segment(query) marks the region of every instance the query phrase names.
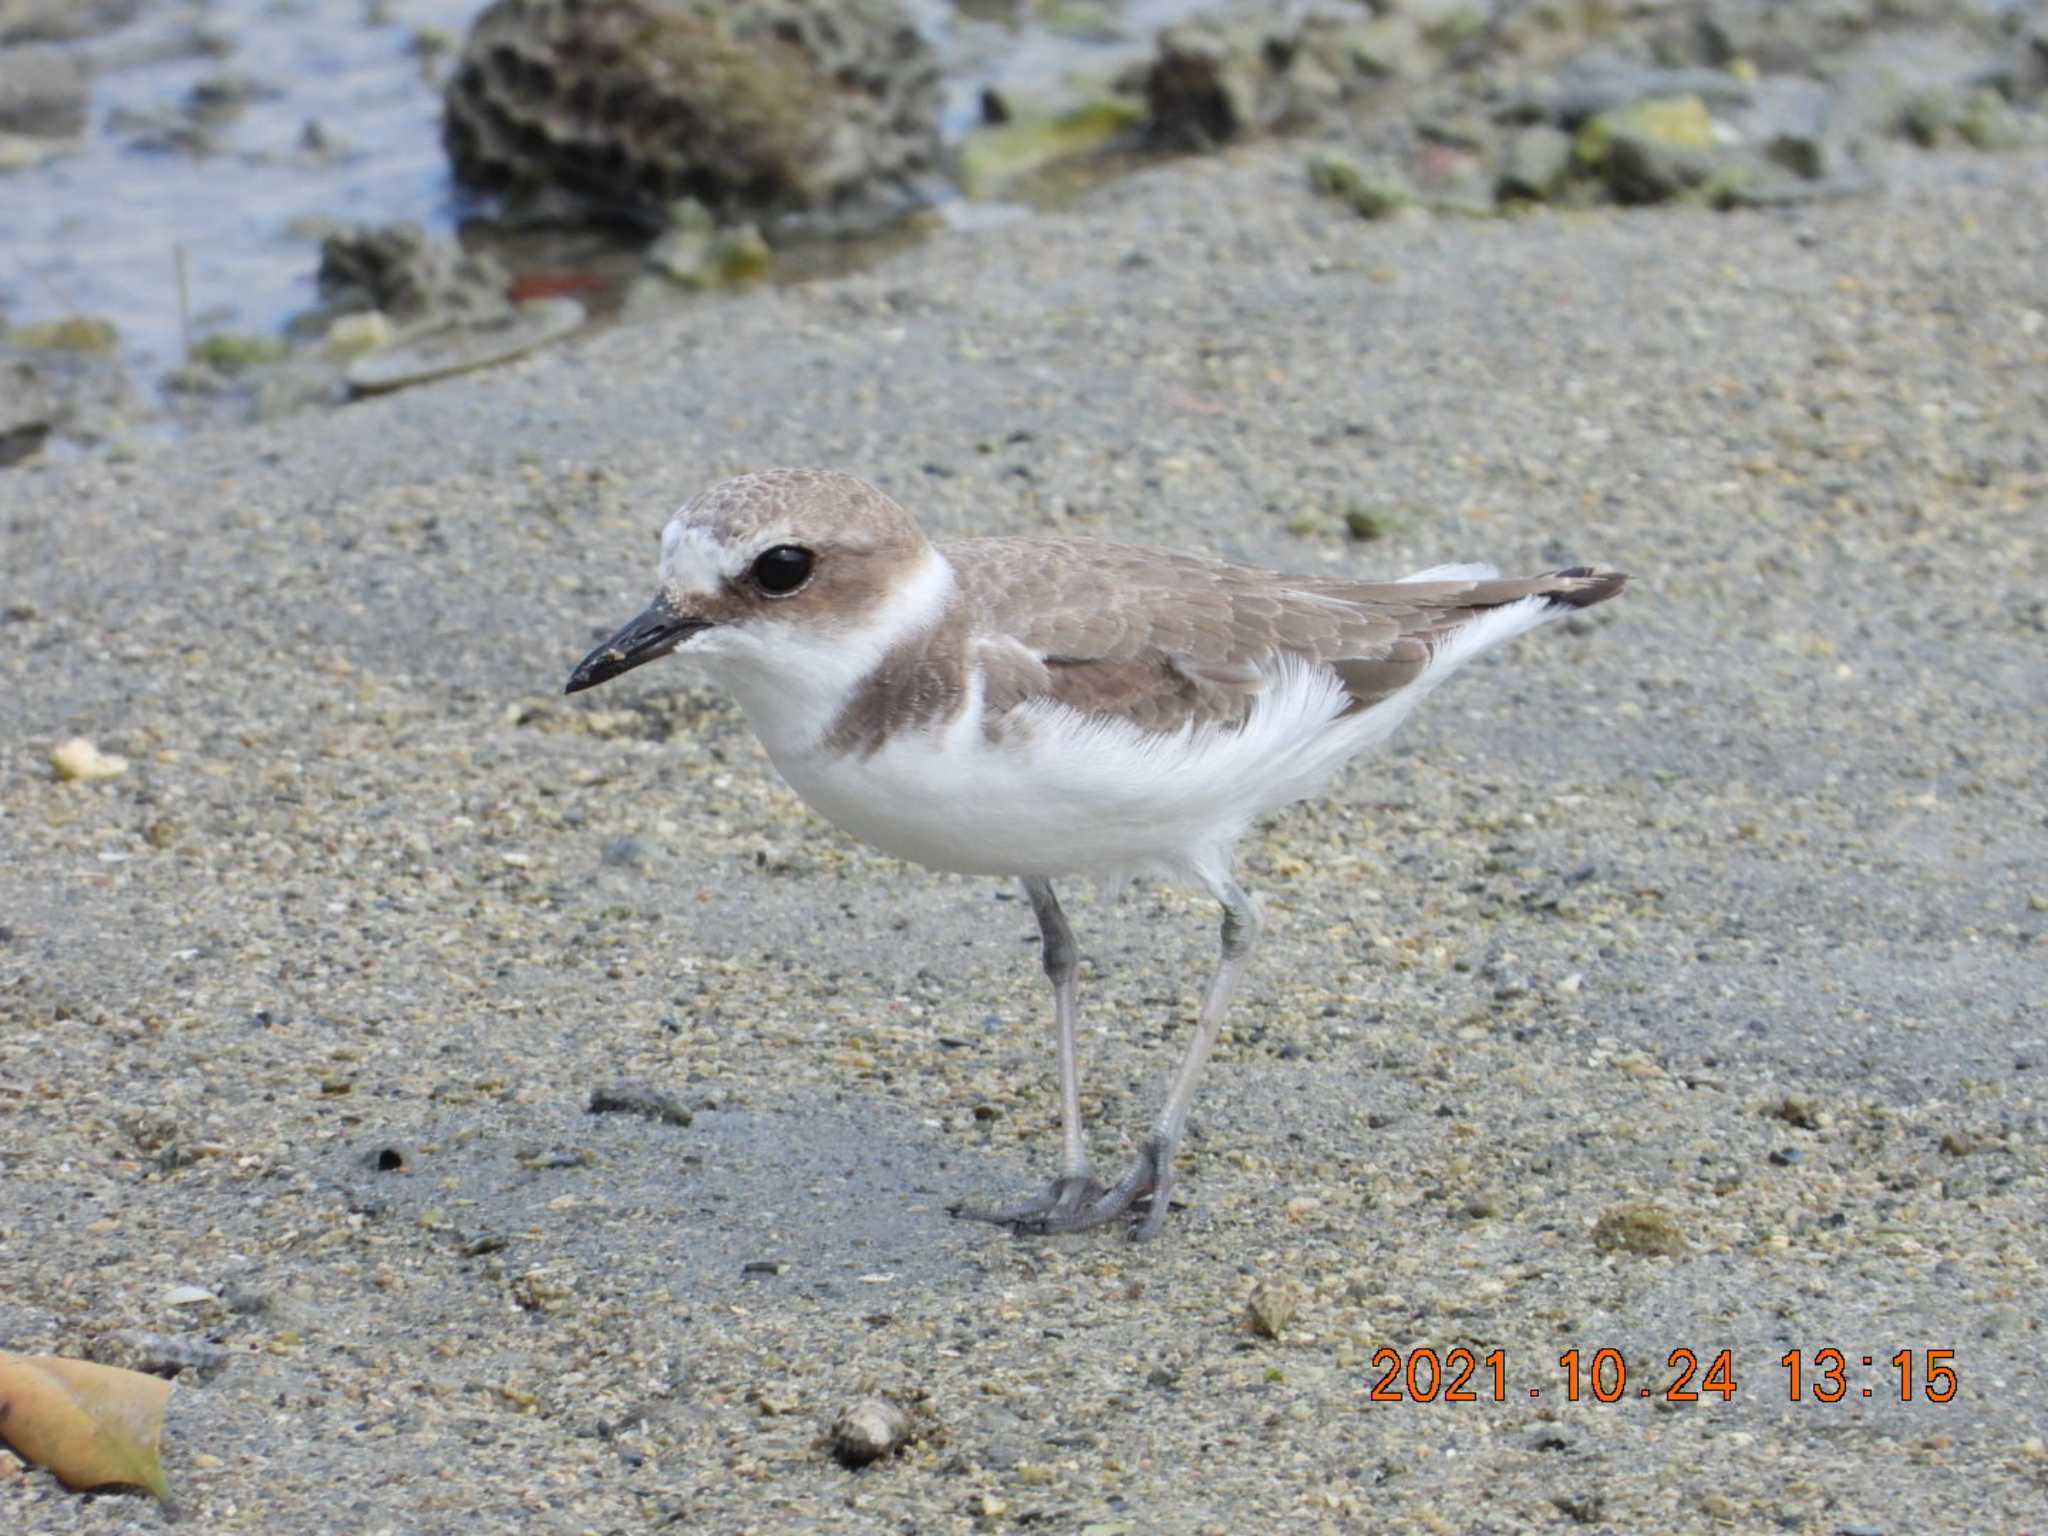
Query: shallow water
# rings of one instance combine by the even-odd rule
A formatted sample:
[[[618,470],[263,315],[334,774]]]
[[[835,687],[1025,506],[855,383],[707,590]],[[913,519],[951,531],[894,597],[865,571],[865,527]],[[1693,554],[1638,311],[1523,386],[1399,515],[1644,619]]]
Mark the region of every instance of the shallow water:
[[[177,253],[183,252],[194,332],[270,333],[313,300],[318,237],[292,233],[295,220],[411,220],[450,228],[460,209],[439,144],[439,98],[410,45],[418,27],[439,27],[458,38],[481,0],[407,0],[384,24],[367,20],[364,5],[334,0],[214,0],[200,10],[156,6],[131,27],[81,45],[95,58],[117,59],[159,44],[171,49],[197,25],[234,45],[223,58],[179,48],[172,58],[95,72],[83,151],[0,181],[10,213],[0,234],[0,305],[11,324],[82,312],[111,320],[119,327],[123,355],[140,374],[175,366],[182,353]],[[229,72],[277,91],[216,126],[210,151],[137,148],[128,115],[177,120],[196,84]],[[302,147],[311,122],[331,144],[324,156]]]
[[[203,5],[149,5],[135,24],[76,45],[96,64],[81,151],[0,179],[0,318],[17,325],[79,313],[111,320],[119,329],[121,356],[144,389],[182,358],[186,334],[270,335],[312,303],[321,223],[411,220],[444,232],[482,209],[453,185],[440,145],[440,82],[454,51],[423,59],[414,39],[427,28],[457,44],[483,0],[210,0]],[[948,0],[915,0],[911,9],[947,64],[944,130],[955,141],[977,121],[982,91],[991,84],[1027,89],[1076,70],[1106,71],[1146,50],[1157,27],[1200,8],[1188,0],[1134,0],[1102,8],[1121,37],[1064,33],[1034,22],[1028,2],[1013,7],[1008,21],[958,11]],[[205,147],[146,146],[193,122],[186,108],[196,85],[227,74],[255,82],[255,97],[208,127]]]

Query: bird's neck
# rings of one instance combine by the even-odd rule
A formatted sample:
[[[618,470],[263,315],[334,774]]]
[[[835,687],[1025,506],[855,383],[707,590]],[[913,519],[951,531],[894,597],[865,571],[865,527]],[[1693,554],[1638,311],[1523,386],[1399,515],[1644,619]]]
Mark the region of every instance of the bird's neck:
[[[847,712],[860,710],[864,694],[884,675],[899,668],[906,653],[925,650],[928,639],[959,613],[960,598],[951,566],[937,550],[926,544],[919,559],[891,588],[886,598],[861,619],[820,629],[791,625],[749,655],[731,658],[718,669],[718,679],[731,690],[761,741],[775,759],[838,749]]]

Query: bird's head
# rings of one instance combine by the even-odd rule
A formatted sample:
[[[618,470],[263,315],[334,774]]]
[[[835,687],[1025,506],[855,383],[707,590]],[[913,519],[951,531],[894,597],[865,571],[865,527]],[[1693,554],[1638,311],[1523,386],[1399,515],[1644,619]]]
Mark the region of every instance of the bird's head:
[[[676,512],[662,533],[657,594],[650,605],[587,655],[570,674],[565,691],[573,694],[605,682],[643,664],[680,650],[716,674],[768,676],[838,671],[864,656],[890,628],[890,609],[937,559],[915,521],[884,494],[855,477],[831,471],[783,469],[736,477],[704,491]]]

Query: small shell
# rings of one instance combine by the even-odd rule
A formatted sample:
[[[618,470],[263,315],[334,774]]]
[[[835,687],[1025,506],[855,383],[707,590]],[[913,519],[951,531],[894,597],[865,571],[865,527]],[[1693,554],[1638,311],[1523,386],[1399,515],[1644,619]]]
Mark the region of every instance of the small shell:
[[[1254,1286],[1247,1303],[1247,1320],[1256,1333],[1270,1339],[1278,1339],[1297,1314],[1302,1298],[1300,1287],[1287,1280],[1262,1280]]]

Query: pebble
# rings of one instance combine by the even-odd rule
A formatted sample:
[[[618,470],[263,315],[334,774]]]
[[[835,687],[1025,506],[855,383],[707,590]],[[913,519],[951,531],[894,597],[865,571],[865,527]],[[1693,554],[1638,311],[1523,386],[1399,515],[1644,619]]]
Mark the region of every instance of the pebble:
[[[1613,1209],[1602,1215],[1594,1226],[1592,1235],[1595,1246],[1605,1251],[1630,1253],[1635,1255],[1677,1257],[1685,1254],[1689,1246],[1682,1230],[1669,1212],[1652,1205],[1640,1204]]]
[[[914,1421],[909,1413],[887,1398],[872,1396],[855,1403],[842,1411],[833,1424],[830,1436],[832,1454],[842,1464],[851,1468],[861,1467],[893,1454],[910,1441]]]
[[[122,1329],[103,1334],[94,1340],[88,1350],[89,1357],[97,1362],[173,1379],[186,1370],[200,1377],[214,1374],[233,1358],[232,1350],[206,1339],[182,1335],[169,1335],[138,1329]]]
[[[65,781],[86,781],[108,779],[124,775],[130,765],[126,758],[103,752],[86,737],[73,737],[59,743],[50,750],[49,761],[58,779]]]
[[[627,1113],[673,1125],[687,1127],[693,1122],[693,1114],[670,1095],[645,1084],[624,1083],[593,1089],[587,1111],[592,1114]]]

